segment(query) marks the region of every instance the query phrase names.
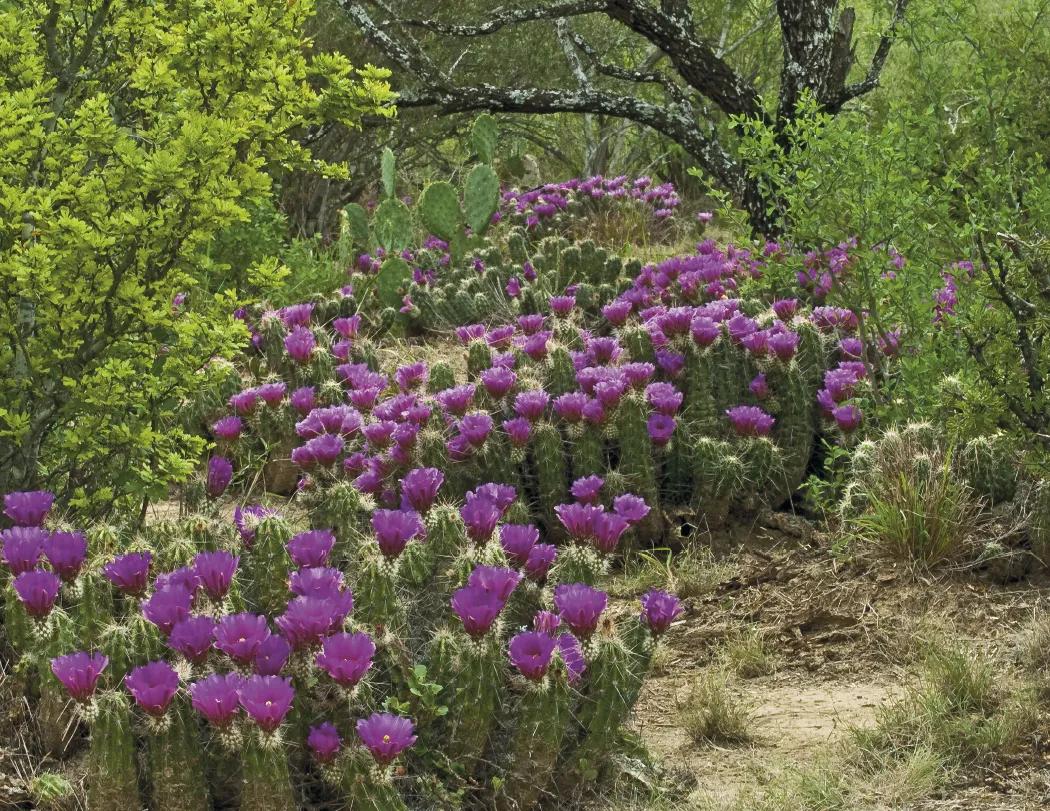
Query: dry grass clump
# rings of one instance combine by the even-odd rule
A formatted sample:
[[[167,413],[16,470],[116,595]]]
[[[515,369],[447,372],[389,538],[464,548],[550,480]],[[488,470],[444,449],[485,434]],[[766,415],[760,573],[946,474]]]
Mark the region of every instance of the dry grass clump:
[[[706,673],[695,680],[686,698],[678,703],[682,727],[694,742],[701,744],[740,744],[751,740],[752,713],[751,706],[738,692],[733,690],[728,675],[721,671],[715,670]]]

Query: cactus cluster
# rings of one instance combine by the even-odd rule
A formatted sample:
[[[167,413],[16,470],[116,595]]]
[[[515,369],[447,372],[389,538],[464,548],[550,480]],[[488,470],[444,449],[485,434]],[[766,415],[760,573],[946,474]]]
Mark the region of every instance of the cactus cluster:
[[[578,791],[612,749],[638,695],[655,643],[683,609],[672,595],[651,591],[637,614],[614,613],[593,583],[626,532],[646,518],[649,505],[633,494],[614,496],[592,485],[555,509],[570,540],[562,550],[541,542],[540,528],[519,521],[522,492],[506,483],[479,483],[461,499],[449,498],[441,470],[414,467],[395,481],[397,508],[383,508],[346,480],[303,492],[294,512],[311,517],[312,529],[259,506],[239,509],[232,523],[215,509],[151,526],[138,536],[64,531],[48,523],[49,493],[9,493],[5,501],[12,526],[2,531],[7,623],[21,670],[41,685],[36,711],[43,709],[45,688],[63,697],[55,729],[88,730],[87,804],[98,811],[148,807],[195,811],[216,807],[291,811],[310,801],[380,809],[444,806],[468,790],[481,807],[534,808],[550,791]]]

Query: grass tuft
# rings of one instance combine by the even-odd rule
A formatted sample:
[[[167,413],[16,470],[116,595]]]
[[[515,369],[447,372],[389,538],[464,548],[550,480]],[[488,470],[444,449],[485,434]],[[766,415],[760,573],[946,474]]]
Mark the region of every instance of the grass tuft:
[[[750,729],[752,724],[751,707],[737,691],[732,690],[727,674],[718,670],[708,672],[694,681],[687,696],[679,705],[682,727],[694,742],[712,744],[740,744],[749,741],[752,737]]]

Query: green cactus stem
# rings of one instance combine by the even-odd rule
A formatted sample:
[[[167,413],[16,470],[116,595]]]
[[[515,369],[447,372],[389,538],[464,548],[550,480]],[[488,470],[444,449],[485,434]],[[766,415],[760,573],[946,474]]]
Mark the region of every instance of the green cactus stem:
[[[262,740],[256,735],[251,735],[242,752],[241,761],[242,773],[240,807],[243,811],[295,811],[297,807],[294,797],[287,755],[283,746],[276,740]]]
[[[631,393],[621,401],[615,417],[615,426],[619,444],[619,471],[626,479],[633,492],[643,498],[651,508],[649,514],[637,527],[638,535],[643,538],[658,538],[662,531],[662,519],[660,507],[657,474],[647,427],[647,410],[644,400],[636,393]]]
[[[456,696],[449,714],[450,735],[447,752],[453,761],[463,761],[472,772],[471,762],[481,758],[485,751],[489,736],[497,717],[505,671],[504,654],[497,634],[491,632],[479,641],[464,640],[459,669],[455,677]]]
[[[142,808],[138,785],[135,758],[135,744],[132,732],[130,708],[126,696],[118,692],[107,692],[96,695],[91,729],[86,781],[87,807],[94,811],[125,811]]]
[[[361,595],[367,595],[367,600],[363,600],[355,606],[355,617],[360,621],[373,627],[390,628],[398,628],[404,623],[404,615],[403,606],[397,597],[398,575],[399,564],[383,559],[377,548],[358,564],[362,569],[354,592]]]
[[[567,348],[563,346],[554,346],[550,352],[547,363],[546,389],[553,398],[577,389],[576,374],[572,359]]]
[[[197,720],[184,700],[177,699],[168,711],[166,728],[150,736],[149,748],[150,777],[152,789],[153,808],[175,811],[207,811],[211,808],[207,783],[204,779],[204,763]]]
[[[984,497],[992,506],[1012,500],[1017,490],[1019,465],[1016,457],[1009,445],[1008,439],[1001,435],[975,436],[964,445],[959,455],[966,480],[978,495]]]
[[[341,758],[341,784],[345,792],[350,809],[360,809],[364,811],[407,811],[407,807],[392,780],[393,767],[380,768],[367,751],[359,747]]]
[[[288,574],[291,564],[286,546],[293,534],[291,528],[283,518],[272,516],[261,521],[257,529],[253,547],[246,566],[246,579],[249,585],[248,594],[252,605],[258,612],[273,615],[281,614],[289,599]]]
[[[571,456],[573,480],[593,475],[602,475],[608,467],[605,438],[603,430],[600,426],[588,424],[573,432],[572,452]]]
[[[492,361],[492,355],[491,350],[487,343],[483,340],[474,340],[469,343],[467,359],[467,371],[470,379],[476,379],[482,372],[491,367]]]
[[[455,374],[451,366],[444,362],[439,362],[431,366],[428,382],[428,391],[431,393],[436,393],[445,389],[451,388],[456,385],[456,379]]]
[[[532,454],[537,476],[537,492],[541,517],[549,529],[557,527],[558,523],[554,509],[558,505],[568,500],[568,473],[566,461],[567,453],[560,433],[557,427],[550,423],[544,421],[536,424],[533,428],[530,440]]]

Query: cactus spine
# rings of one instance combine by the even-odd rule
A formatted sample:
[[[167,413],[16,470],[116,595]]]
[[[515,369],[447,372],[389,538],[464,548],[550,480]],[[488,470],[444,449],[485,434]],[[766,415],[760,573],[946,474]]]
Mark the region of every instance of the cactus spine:
[[[131,726],[131,716],[127,698],[122,693],[108,692],[96,696],[96,715],[92,721],[87,774],[87,806],[93,811],[125,811],[142,807],[138,786],[135,759],[135,746]]]
[[[207,811],[211,807],[208,794],[207,782],[203,778],[204,770],[203,753],[200,746],[197,723],[184,701],[179,700],[174,703],[167,713],[167,725],[163,730],[152,735],[149,742],[149,751],[153,804],[155,808],[176,811]]]
[[[260,740],[258,735],[252,735],[242,751],[242,786],[240,804],[242,811],[294,811],[297,807],[293,794],[288,761],[284,748],[275,740]]]
[[[247,573],[249,585],[249,596],[251,603],[259,612],[274,615],[281,613],[289,598],[287,574],[292,564],[285,545],[292,538],[292,531],[286,522],[278,517],[266,517],[258,526],[253,549],[248,561]]]
[[[491,731],[496,719],[503,677],[503,654],[498,638],[491,632],[479,641],[464,640],[460,658],[460,668],[455,679],[456,691],[449,744],[449,753],[453,760],[475,761],[483,755]]]

